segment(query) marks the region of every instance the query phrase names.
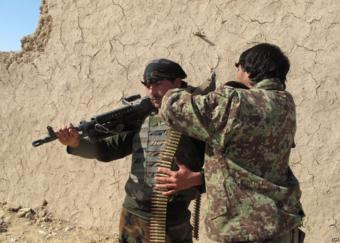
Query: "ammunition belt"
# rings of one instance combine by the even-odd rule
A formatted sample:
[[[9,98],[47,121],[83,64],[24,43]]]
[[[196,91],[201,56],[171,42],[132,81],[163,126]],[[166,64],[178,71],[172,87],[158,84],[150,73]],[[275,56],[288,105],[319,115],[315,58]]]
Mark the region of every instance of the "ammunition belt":
[[[166,218],[168,197],[160,194],[168,189],[159,189],[157,190],[153,190],[151,201],[151,212],[149,228],[150,232],[150,243],[166,243]],[[182,134],[172,129],[169,129],[166,140],[164,149],[160,153],[160,158],[157,162],[157,167],[161,167],[171,169],[172,163],[176,153],[181,136]],[[200,209],[201,195],[197,194],[194,206],[193,223],[194,228],[193,233],[194,238],[198,240],[199,236],[199,223]],[[162,177],[166,177],[167,175],[162,174],[157,171],[156,176]]]
[[[154,190],[152,195],[151,204],[150,228],[150,243],[166,243],[166,214],[168,197],[161,194],[162,191],[166,191],[166,189],[159,190]],[[180,133],[171,129],[168,132],[164,150],[160,152],[160,158],[157,163],[157,167],[161,167],[170,169],[181,137],[181,133]],[[161,177],[168,176],[157,172],[156,175]]]
[[[201,199],[201,195],[202,194],[198,193],[194,202],[193,209],[192,221],[193,229],[193,236],[198,242],[199,238],[199,229],[200,215]]]

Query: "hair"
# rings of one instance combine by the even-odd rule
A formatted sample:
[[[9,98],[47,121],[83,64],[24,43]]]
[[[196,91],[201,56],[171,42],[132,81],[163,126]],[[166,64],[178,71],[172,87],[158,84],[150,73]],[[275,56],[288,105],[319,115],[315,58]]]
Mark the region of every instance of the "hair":
[[[287,74],[289,70],[290,66],[289,58],[284,54],[278,46],[272,44],[266,43],[261,43],[250,48],[243,52],[240,56],[239,61],[236,65],[241,65],[241,67],[244,71],[249,73],[249,77],[252,81],[256,83],[264,79],[271,78],[275,78],[279,80],[283,84],[285,84]]]

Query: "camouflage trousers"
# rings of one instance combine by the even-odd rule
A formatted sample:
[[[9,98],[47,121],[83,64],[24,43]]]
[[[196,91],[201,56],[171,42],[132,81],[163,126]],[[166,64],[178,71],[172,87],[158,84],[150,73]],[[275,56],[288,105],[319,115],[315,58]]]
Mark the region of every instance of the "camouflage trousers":
[[[149,243],[149,229],[148,222],[130,213],[126,209],[122,209],[120,218],[119,231],[119,243]],[[192,243],[192,227],[189,221],[185,222],[185,223],[178,225],[167,227],[166,243]]]

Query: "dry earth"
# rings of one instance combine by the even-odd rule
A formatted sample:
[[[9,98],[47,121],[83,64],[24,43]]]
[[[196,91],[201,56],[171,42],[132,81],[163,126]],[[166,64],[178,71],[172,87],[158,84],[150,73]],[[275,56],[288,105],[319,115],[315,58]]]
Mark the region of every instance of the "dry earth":
[[[5,202],[0,203],[0,243],[58,243],[95,243],[118,242],[116,235],[107,235],[95,230],[87,230],[75,226],[68,222],[56,218],[46,209],[47,203],[45,200],[40,207],[34,208],[23,208],[20,206],[10,205]]]

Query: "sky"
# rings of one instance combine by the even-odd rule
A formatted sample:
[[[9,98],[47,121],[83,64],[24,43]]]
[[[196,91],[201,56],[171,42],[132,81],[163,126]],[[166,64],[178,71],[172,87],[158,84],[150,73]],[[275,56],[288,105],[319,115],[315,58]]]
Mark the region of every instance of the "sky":
[[[40,12],[40,0],[0,0],[0,51],[21,51],[21,38],[25,36],[34,32],[38,24]]]

